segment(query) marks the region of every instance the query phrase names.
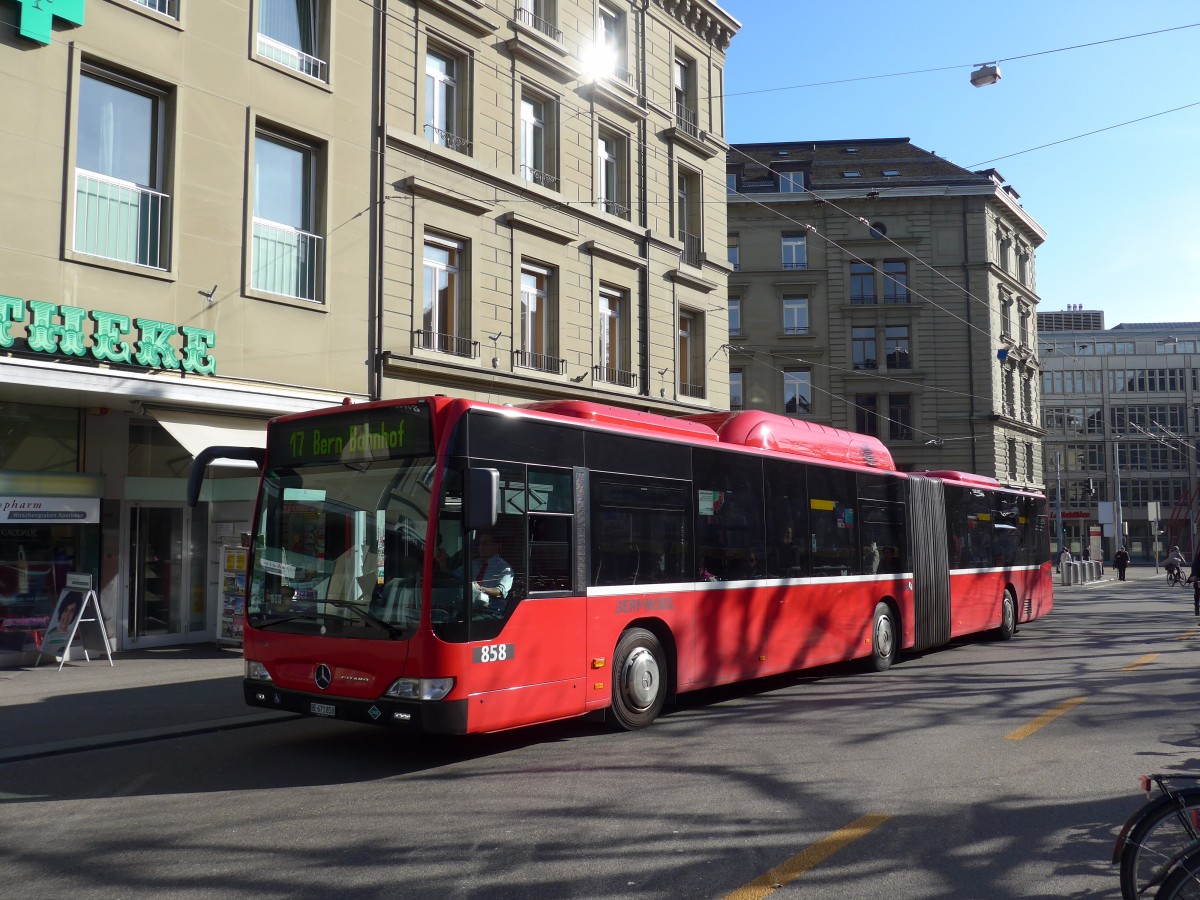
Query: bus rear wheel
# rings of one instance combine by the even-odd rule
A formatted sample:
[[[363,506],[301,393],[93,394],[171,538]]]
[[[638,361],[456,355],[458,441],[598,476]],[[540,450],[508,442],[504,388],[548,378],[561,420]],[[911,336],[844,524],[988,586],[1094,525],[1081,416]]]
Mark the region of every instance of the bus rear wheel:
[[[641,628],[631,628],[623,633],[616,646],[612,682],[612,711],[617,724],[622,730],[632,731],[650,725],[663,709],[667,690],[665,656],[661,643],[652,632]]]
[[[890,606],[884,602],[878,602],[873,615],[871,665],[874,670],[879,672],[886,671],[896,659],[898,650],[898,630],[895,616]]]
[[[1011,590],[1006,589],[1002,601],[1001,622],[994,633],[997,640],[1006,641],[1012,638],[1016,630],[1017,621],[1016,600]]]

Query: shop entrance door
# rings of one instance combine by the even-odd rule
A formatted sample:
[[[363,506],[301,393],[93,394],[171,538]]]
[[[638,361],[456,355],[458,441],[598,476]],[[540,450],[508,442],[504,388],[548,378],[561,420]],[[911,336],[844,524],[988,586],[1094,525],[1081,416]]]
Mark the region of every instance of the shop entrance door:
[[[194,559],[193,542],[190,537],[194,524],[206,531],[202,517],[195,523],[190,510],[181,505],[157,505],[133,503],[128,505],[128,546],[126,640],[130,646],[151,647],[211,639],[211,632],[207,630],[207,602],[203,577],[205,562],[203,549],[207,544],[207,534],[199,535],[201,559]]]

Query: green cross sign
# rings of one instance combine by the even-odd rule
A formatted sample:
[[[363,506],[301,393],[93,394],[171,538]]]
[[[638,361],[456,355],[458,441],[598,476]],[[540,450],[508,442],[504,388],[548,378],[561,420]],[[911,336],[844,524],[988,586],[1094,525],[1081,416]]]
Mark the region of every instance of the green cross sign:
[[[20,17],[20,35],[43,44],[49,44],[51,40],[52,21],[55,16],[76,25],[82,25],[84,21],[84,0],[15,0],[21,6]]]

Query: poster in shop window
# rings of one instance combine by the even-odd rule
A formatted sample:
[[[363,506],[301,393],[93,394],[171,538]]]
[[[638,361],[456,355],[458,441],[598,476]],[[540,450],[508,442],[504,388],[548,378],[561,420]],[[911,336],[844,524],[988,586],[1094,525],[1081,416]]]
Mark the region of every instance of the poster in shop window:
[[[227,546],[222,548],[222,574],[217,643],[223,645],[241,645],[243,640],[243,622],[245,608],[247,549],[239,546]]]

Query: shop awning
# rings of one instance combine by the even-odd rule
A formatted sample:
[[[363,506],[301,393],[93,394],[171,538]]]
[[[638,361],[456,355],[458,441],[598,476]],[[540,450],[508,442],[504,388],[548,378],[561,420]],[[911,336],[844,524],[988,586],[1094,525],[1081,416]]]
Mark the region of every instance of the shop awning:
[[[147,412],[155,418],[188,452],[193,458],[206,448],[216,446],[228,446],[264,448],[266,444],[266,422],[242,417],[185,411],[147,408]]]

